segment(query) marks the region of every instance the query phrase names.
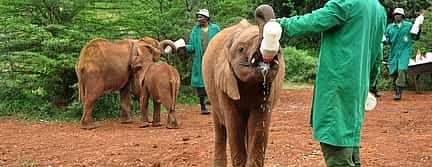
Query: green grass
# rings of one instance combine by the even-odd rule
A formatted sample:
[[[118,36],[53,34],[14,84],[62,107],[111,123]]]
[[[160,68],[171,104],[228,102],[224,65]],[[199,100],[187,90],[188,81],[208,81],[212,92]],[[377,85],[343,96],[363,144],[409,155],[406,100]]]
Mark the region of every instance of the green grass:
[[[177,98],[177,104],[197,104],[199,103],[199,99],[196,94],[194,89],[192,87],[188,86],[186,86],[182,85],[180,88],[179,95]]]
[[[24,161],[21,161],[18,166],[21,167],[38,167],[39,165],[35,162],[32,160],[28,160]]]
[[[293,82],[285,81],[283,87],[283,89],[296,89],[294,90],[301,89],[313,89],[314,85],[315,84],[309,83],[303,83]]]

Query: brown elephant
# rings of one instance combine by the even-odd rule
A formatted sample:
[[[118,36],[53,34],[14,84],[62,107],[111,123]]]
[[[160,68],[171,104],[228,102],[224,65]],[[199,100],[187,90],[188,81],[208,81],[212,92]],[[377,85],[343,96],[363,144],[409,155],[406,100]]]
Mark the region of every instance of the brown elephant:
[[[282,88],[285,70],[285,66],[280,47],[270,60],[265,62],[259,48],[263,37],[262,33],[264,24],[275,17],[273,10],[269,5],[262,5],[257,8],[255,15],[258,26],[252,25],[245,20],[233,26],[227,28],[217,34],[210,43],[204,55],[203,62],[203,78],[208,96],[212,104],[213,116],[215,127],[215,139],[214,166],[227,166],[226,149],[227,140],[230,146],[232,165],[236,167],[239,166],[263,166],[271,117],[271,111],[275,105],[280,91]]]
[[[120,41],[112,42],[105,39],[98,38],[91,41],[85,45],[81,51],[80,56],[75,67],[75,70],[78,78],[79,98],[83,104],[83,114],[81,120],[81,128],[86,129],[91,129],[99,127],[99,123],[93,121],[92,114],[93,106],[98,99],[105,94],[109,93],[116,90],[120,90],[121,100],[121,111],[120,115],[122,123],[128,123],[132,122],[130,111],[130,79],[132,75],[133,68],[132,64],[140,64],[137,62],[131,62],[138,59],[134,59],[133,56],[147,56],[152,55],[153,61],[158,61],[162,52],[163,54],[161,47],[169,45],[175,48],[174,42],[168,40],[162,41],[160,44],[157,40],[147,37],[138,40],[126,39]],[[137,54],[133,55],[132,52],[133,48],[140,50],[141,55]]]
[[[133,64],[135,68],[134,76],[132,79],[132,91],[135,97],[139,99],[142,117],[142,123],[140,127],[149,127],[148,112],[148,100],[150,96],[153,102],[154,108],[152,126],[161,126],[160,113],[160,107],[162,103],[167,110],[168,110],[167,129],[178,128],[178,127],[175,115],[176,98],[177,98],[180,86],[180,77],[178,71],[173,67],[165,63],[161,64],[158,64],[152,61],[149,56],[136,56],[135,59],[142,59],[133,61],[141,64]],[[134,50],[133,53],[139,52],[138,50]]]

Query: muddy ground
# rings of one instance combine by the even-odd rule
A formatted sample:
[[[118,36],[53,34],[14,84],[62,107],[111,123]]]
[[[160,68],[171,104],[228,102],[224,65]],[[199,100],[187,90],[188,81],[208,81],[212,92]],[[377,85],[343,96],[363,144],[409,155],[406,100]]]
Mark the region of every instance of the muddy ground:
[[[102,121],[102,127],[92,130],[80,130],[78,123],[64,123],[60,122],[40,123],[18,121],[10,117],[0,117],[0,166],[161,166],[186,167],[193,166],[211,167],[213,146],[213,125],[211,115],[199,115],[198,106],[188,106],[180,105],[177,117],[180,124],[180,129],[167,129],[163,127],[138,128],[140,119],[136,118],[134,124],[120,124],[118,120],[108,120]],[[383,97],[379,98],[377,109],[366,113],[360,150],[363,166],[376,166],[432,167],[432,93],[417,94],[413,92],[404,92],[402,101],[392,101],[392,92],[383,92]],[[272,123],[266,157],[265,166],[277,167],[302,166],[318,167],[325,166],[318,142],[312,140],[312,132],[309,126],[310,106],[312,95],[312,90],[285,90],[281,97],[281,101],[274,110],[272,117]],[[167,115],[162,116],[164,122]]]

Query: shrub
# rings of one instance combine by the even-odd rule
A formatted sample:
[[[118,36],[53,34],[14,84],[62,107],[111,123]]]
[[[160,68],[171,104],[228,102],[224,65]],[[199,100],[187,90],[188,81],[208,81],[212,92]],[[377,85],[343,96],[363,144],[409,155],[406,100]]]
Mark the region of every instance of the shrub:
[[[286,66],[285,69],[286,70],[285,75],[285,79],[292,82],[306,82],[310,83],[314,81],[315,80],[317,59],[316,57],[312,56],[311,51],[304,50],[300,50],[293,47],[286,47],[288,48],[283,48],[283,52],[282,52],[284,56]]]

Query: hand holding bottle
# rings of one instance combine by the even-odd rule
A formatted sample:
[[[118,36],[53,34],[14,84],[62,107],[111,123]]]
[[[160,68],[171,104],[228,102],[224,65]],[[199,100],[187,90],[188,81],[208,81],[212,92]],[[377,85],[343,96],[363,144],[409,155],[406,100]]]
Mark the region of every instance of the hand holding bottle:
[[[414,34],[418,34],[418,33],[420,29],[420,25],[423,24],[425,13],[424,9],[418,17],[417,17],[411,30],[410,33]]]

